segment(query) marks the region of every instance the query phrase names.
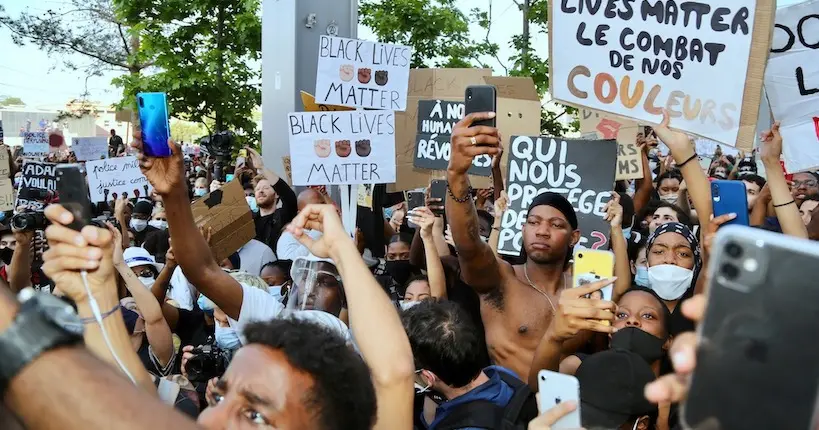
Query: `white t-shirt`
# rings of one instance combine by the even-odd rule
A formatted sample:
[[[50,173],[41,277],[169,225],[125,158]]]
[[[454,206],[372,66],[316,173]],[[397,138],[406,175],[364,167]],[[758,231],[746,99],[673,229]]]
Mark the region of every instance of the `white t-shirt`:
[[[294,260],[298,257],[307,257],[311,252],[304,246],[288,231],[284,231],[281,235],[277,244],[276,255],[280,260]],[[310,237],[315,240],[321,237],[322,233],[317,230],[306,230],[306,234]]]
[[[180,267],[176,267],[172,275],[170,282],[170,288],[166,295],[166,299],[171,299],[175,301],[180,309],[192,310],[194,305],[196,288],[188,281]]]
[[[276,261],[276,257],[271,248],[262,242],[252,238],[247,244],[240,248],[238,252],[240,259],[241,270],[255,276],[259,276],[264,265],[271,262]]]

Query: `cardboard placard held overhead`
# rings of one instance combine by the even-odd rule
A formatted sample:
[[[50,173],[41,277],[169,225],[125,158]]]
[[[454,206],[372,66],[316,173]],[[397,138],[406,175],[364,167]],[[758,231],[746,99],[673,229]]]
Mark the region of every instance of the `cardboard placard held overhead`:
[[[497,89],[497,123],[499,131],[505,138],[502,146],[507,149],[509,136],[516,135],[537,135],[541,133],[540,126],[541,103],[532,79],[527,77],[492,77],[490,69],[412,69],[410,73],[409,93],[407,111],[396,113],[396,182],[387,186],[389,192],[404,191],[427,187],[432,179],[445,178],[445,170],[435,170],[419,169],[414,166],[417,138],[418,116],[418,101],[423,100],[438,100],[463,102],[466,88],[470,85],[494,85]],[[492,186],[492,178],[483,176],[469,175],[472,188],[488,188]],[[501,170],[505,173],[506,163],[501,161]]]
[[[30,211],[41,211],[57,197],[57,184],[55,170],[57,164],[32,161],[26,161],[22,168],[21,180],[18,191],[17,200],[15,204],[15,210],[19,208]]]
[[[86,162],[87,177],[91,201],[95,203],[113,200],[114,196],[126,194],[128,198],[148,197],[151,193],[152,187],[150,183],[140,170],[138,160],[132,156],[90,161]]]
[[[618,146],[617,166],[615,180],[639,179],[643,177],[643,169],[641,152],[636,142],[640,127],[636,122],[622,119],[592,110],[580,109],[580,131],[584,138],[593,134],[597,139],[616,139]]]
[[[647,124],[660,123],[663,107],[672,114],[671,127],[750,151],[753,146],[763,81],[775,8],[775,0],[720,0],[701,4],[703,8],[678,6],[673,2],[626,2],[618,8],[604,2],[551,2],[549,25],[550,45],[550,92],[557,101],[570,105],[608,112]]]
[[[72,138],[72,144],[71,149],[76,156],[78,161],[86,161],[99,160],[108,157],[108,138],[104,137],[80,137],[78,138]]]
[[[31,156],[39,156],[47,154],[49,151],[49,143],[47,134],[43,130],[38,132],[23,132],[23,154]]]
[[[15,201],[14,200],[14,192],[13,183],[11,179],[7,178],[0,178],[0,211],[4,212],[13,210]]]
[[[211,250],[216,261],[220,262],[238,250],[255,237],[255,224],[252,213],[245,197],[244,191],[240,180],[234,180],[229,182],[221,188],[206,195],[194,202],[191,206],[195,224],[201,228],[212,229]]]

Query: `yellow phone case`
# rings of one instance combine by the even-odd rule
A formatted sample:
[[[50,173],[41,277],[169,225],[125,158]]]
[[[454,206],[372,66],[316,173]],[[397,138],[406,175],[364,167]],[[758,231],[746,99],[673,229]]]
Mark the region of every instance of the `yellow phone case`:
[[[614,262],[614,255],[612,252],[603,250],[579,249],[574,252],[573,277],[573,288],[590,283],[610,278],[613,276]],[[607,300],[611,301],[612,295],[613,285],[609,285],[594,293],[588,298],[593,298]],[[603,322],[608,324],[608,320]]]

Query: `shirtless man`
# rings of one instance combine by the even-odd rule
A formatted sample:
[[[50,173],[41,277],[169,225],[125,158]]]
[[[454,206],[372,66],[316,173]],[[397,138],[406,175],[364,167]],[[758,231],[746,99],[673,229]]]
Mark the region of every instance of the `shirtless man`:
[[[559,194],[545,193],[535,198],[530,206],[523,230],[523,246],[526,257],[526,264],[514,266],[495,256],[489,246],[479,238],[477,213],[471,197],[467,172],[475,156],[486,154],[491,157],[499,152],[501,139],[496,128],[484,126],[470,126],[474,121],[493,118],[495,113],[476,113],[468,115],[456,125],[451,138],[452,151],[447,173],[449,188],[446,201],[446,212],[457,251],[463,280],[474,289],[481,299],[481,315],[485,327],[488,350],[493,362],[511,370],[524,380],[528,375],[538,343],[551,322],[561,290],[571,284],[571,272],[566,270],[569,256],[580,237],[575,211],[569,202]]]

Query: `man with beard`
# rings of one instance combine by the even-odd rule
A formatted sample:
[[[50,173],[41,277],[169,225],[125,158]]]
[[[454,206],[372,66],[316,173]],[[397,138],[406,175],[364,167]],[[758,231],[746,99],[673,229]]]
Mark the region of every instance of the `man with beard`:
[[[254,214],[256,233],[256,239],[266,244],[272,249],[276,249],[278,240],[284,227],[294,218],[297,212],[297,200],[295,194],[288,184],[269,169],[264,166],[262,158],[259,153],[251,148],[247,148],[253,164],[261,174],[253,180],[256,203],[259,211]],[[280,209],[276,207],[280,197],[282,204]]]

